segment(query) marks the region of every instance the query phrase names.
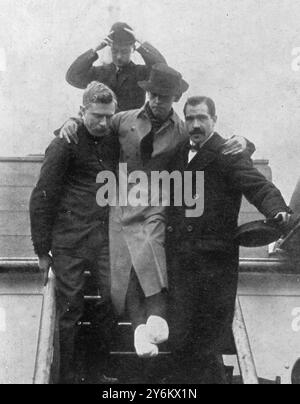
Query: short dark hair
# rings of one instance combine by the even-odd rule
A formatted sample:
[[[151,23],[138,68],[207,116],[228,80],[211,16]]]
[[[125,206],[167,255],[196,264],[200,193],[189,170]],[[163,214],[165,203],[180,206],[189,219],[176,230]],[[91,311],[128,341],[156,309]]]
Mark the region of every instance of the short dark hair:
[[[84,92],[83,97],[83,105],[86,106],[93,103],[98,103],[109,104],[113,102],[117,105],[117,99],[113,91],[108,87],[102,83],[96,81],[92,81],[88,86]]]
[[[186,117],[186,111],[188,106],[195,106],[199,105],[203,103],[206,105],[207,105],[210,116],[212,117],[216,116],[216,107],[215,103],[211,98],[204,96],[193,96],[195,97],[190,97],[187,101],[184,107],[184,114]]]

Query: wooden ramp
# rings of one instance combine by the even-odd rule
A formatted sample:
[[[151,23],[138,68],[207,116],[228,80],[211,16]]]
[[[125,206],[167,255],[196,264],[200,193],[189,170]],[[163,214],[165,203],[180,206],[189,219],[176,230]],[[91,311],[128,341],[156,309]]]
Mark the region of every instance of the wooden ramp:
[[[48,285],[45,289],[41,275],[35,270],[37,266],[33,260],[0,260],[0,267],[0,380],[0,384],[49,384],[51,380],[51,372],[54,362],[55,303],[54,298],[54,279],[52,274]]]
[[[241,262],[241,269],[239,285],[237,309],[234,326],[235,339],[239,362],[227,357],[224,363],[235,366],[235,375],[242,375],[245,384],[255,384],[255,377],[259,378],[260,383],[267,382],[286,384],[292,384],[292,370],[300,355],[300,284],[299,263],[292,264],[287,261],[270,259],[266,260],[245,260]]]

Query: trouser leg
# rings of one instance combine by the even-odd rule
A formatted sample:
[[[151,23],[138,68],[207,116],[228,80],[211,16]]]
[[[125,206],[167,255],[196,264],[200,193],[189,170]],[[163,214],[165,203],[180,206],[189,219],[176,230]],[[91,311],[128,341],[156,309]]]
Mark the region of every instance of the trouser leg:
[[[139,281],[137,277],[134,269],[132,269],[128,289],[126,299],[126,309],[128,314],[134,330],[139,326],[146,323],[147,319],[147,314],[145,302],[145,295],[142,289]]]
[[[146,305],[147,319],[151,316],[156,316],[160,317],[164,319],[167,319],[167,302],[168,296],[167,291],[162,291],[162,292],[150,297],[146,298]]]
[[[168,335],[168,328],[166,332],[167,323],[161,319],[166,319],[167,311],[167,292],[165,291],[149,297],[146,297],[142,289],[134,269],[132,268],[128,290],[126,300],[126,307],[134,332],[134,343],[136,351],[139,357],[148,358],[143,367],[143,376],[148,382],[154,380],[154,376],[159,377],[158,366],[158,362],[149,359],[157,357],[159,351],[157,345],[166,340],[165,335]],[[159,326],[162,322],[162,327]]]
[[[56,277],[56,301],[58,321],[60,346],[60,369],[61,381],[64,383],[71,383],[74,381],[75,371],[74,363],[75,355],[75,344],[78,331],[78,323],[83,314],[84,306],[84,297],[83,293],[84,285],[84,276],[85,260],[81,258],[76,258],[63,252],[53,254],[53,267]]]
[[[195,274],[189,271],[181,272],[178,261],[174,255],[174,259],[170,265],[170,273],[169,277],[170,291],[168,316],[170,329],[169,345],[171,353],[171,357],[167,358],[169,371],[167,375],[172,383],[190,383],[192,372],[196,362],[192,344],[192,329],[194,320],[193,315],[197,302],[195,290]]]
[[[133,326],[134,330],[139,326],[147,323],[148,318],[151,316],[157,316],[166,319],[167,315],[167,292],[163,291],[155,295],[148,297],[146,297],[141,287],[140,283],[133,268],[132,270],[128,290],[126,300],[126,308]]]
[[[91,263],[91,272],[94,284],[95,284],[102,299],[98,302],[95,303],[94,314],[94,332],[90,339],[89,351],[99,371],[107,374],[108,362],[111,344],[116,328],[116,315],[113,308],[111,298],[111,280],[108,241],[105,241],[98,252],[97,256],[94,263]]]
[[[187,383],[191,380],[207,383],[211,380],[216,384],[224,382],[224,368],[218,359],[224,350],[224,337],[232,323],[237,283],[237,259],[223,254],[192,253],[188,255],[174,256],[170,262],[170,322],[171,334],[170,339],[173,356],[174,370],[177,366],[179,381]]]

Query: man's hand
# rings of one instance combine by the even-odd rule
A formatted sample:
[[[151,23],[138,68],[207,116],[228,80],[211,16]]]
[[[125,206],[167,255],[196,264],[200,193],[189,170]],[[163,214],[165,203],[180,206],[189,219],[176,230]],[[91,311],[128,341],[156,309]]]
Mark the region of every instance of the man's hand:
[[[70,145],[73,141],[73,143],[78,144],[78,140],[79,141],[77,133],[78,129],[78,122],[77,124],[74,120],[70,119],[64,124],[60,132],[59,137],[59,138],[63,139],[69,143]]]
[[[111,47],[113,43],[113,42],[110,36],[115,32],[111,31],[109,35],[102,40],[101,43],[94,48],[93,48],[95,52],[99,52],[100,51],[106,47],[108,46]]]
[[[285,233],[291,230],[290,227],[290,226],[292,219],[292,215],[286,212],[279,212],[274,218],[275,222],[276,222],[282,231],[284,233]]]
[[[275,219],[276,222],[278,222],[278,224],[286,228],[287,228],[291,220],[292,215],[286,212],[281,212],[277,214],[274,219]]]
[[[223,155],[237,155],[242,153],[246,151],[247,147],[247,141],[245,138],[238,136],[234,136],[225,143],[223,150]]]
[[[46,286],[48,282],[49,276],[49,271],[52,265],[52,258],[49,256],[51,255],[47,255],[39,257],[39,268],[42,273],[44,277],[44,286]]]
[[[141,36],[136,33],[137,32],[128,28],[124,28],[125,31],[129,33],[135,38],[136,42],[140,44],[140,46],[143,42],[144,44],[144,42],[141,37]]]

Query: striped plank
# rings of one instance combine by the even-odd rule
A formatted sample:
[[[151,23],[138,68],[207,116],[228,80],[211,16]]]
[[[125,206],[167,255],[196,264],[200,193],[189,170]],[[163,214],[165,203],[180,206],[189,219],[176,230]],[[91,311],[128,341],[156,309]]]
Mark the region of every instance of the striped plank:
[[[12,186],[10,187],[19,186],[29,186],[33,187],[36,183],[38,178],[41,166],[41,161],[32,162],[34,161],[0,161],[0,186]]]
[[[29,203],[30,197],[32,190],[32,186],[28,187],[14,187],[0,186],[0,211],[21,212],[28,212],[29,208]]]
[[[31,238],[30,236],[0,236],[0,257],[15,258],[35,258],[35,254],[33,250]]]
[[[28,210],[28,205],[31,192],[38,178],[43,159],[41,155],[40,157],[16,158],[0,158],[0,257],[34,257],[30,236],[30,226]],[[264,218],[257,210],[244,199],[243,200],[239,223],[241,224],[255,220]],[[258,257],[263,258],[268,256],[268,251],[266,247],[263,249],[242,249],[241,253],[243,257]],[[270,180],[272,177],[271,170],[268,166],[268,162],[260,160],[256,162],[256,167]]]
[[[30,221],[28,212],[24,211],[25,212],[18,212],[0,211],[0,236],[16,236],[14,235],[21,236],[30,236]]]

